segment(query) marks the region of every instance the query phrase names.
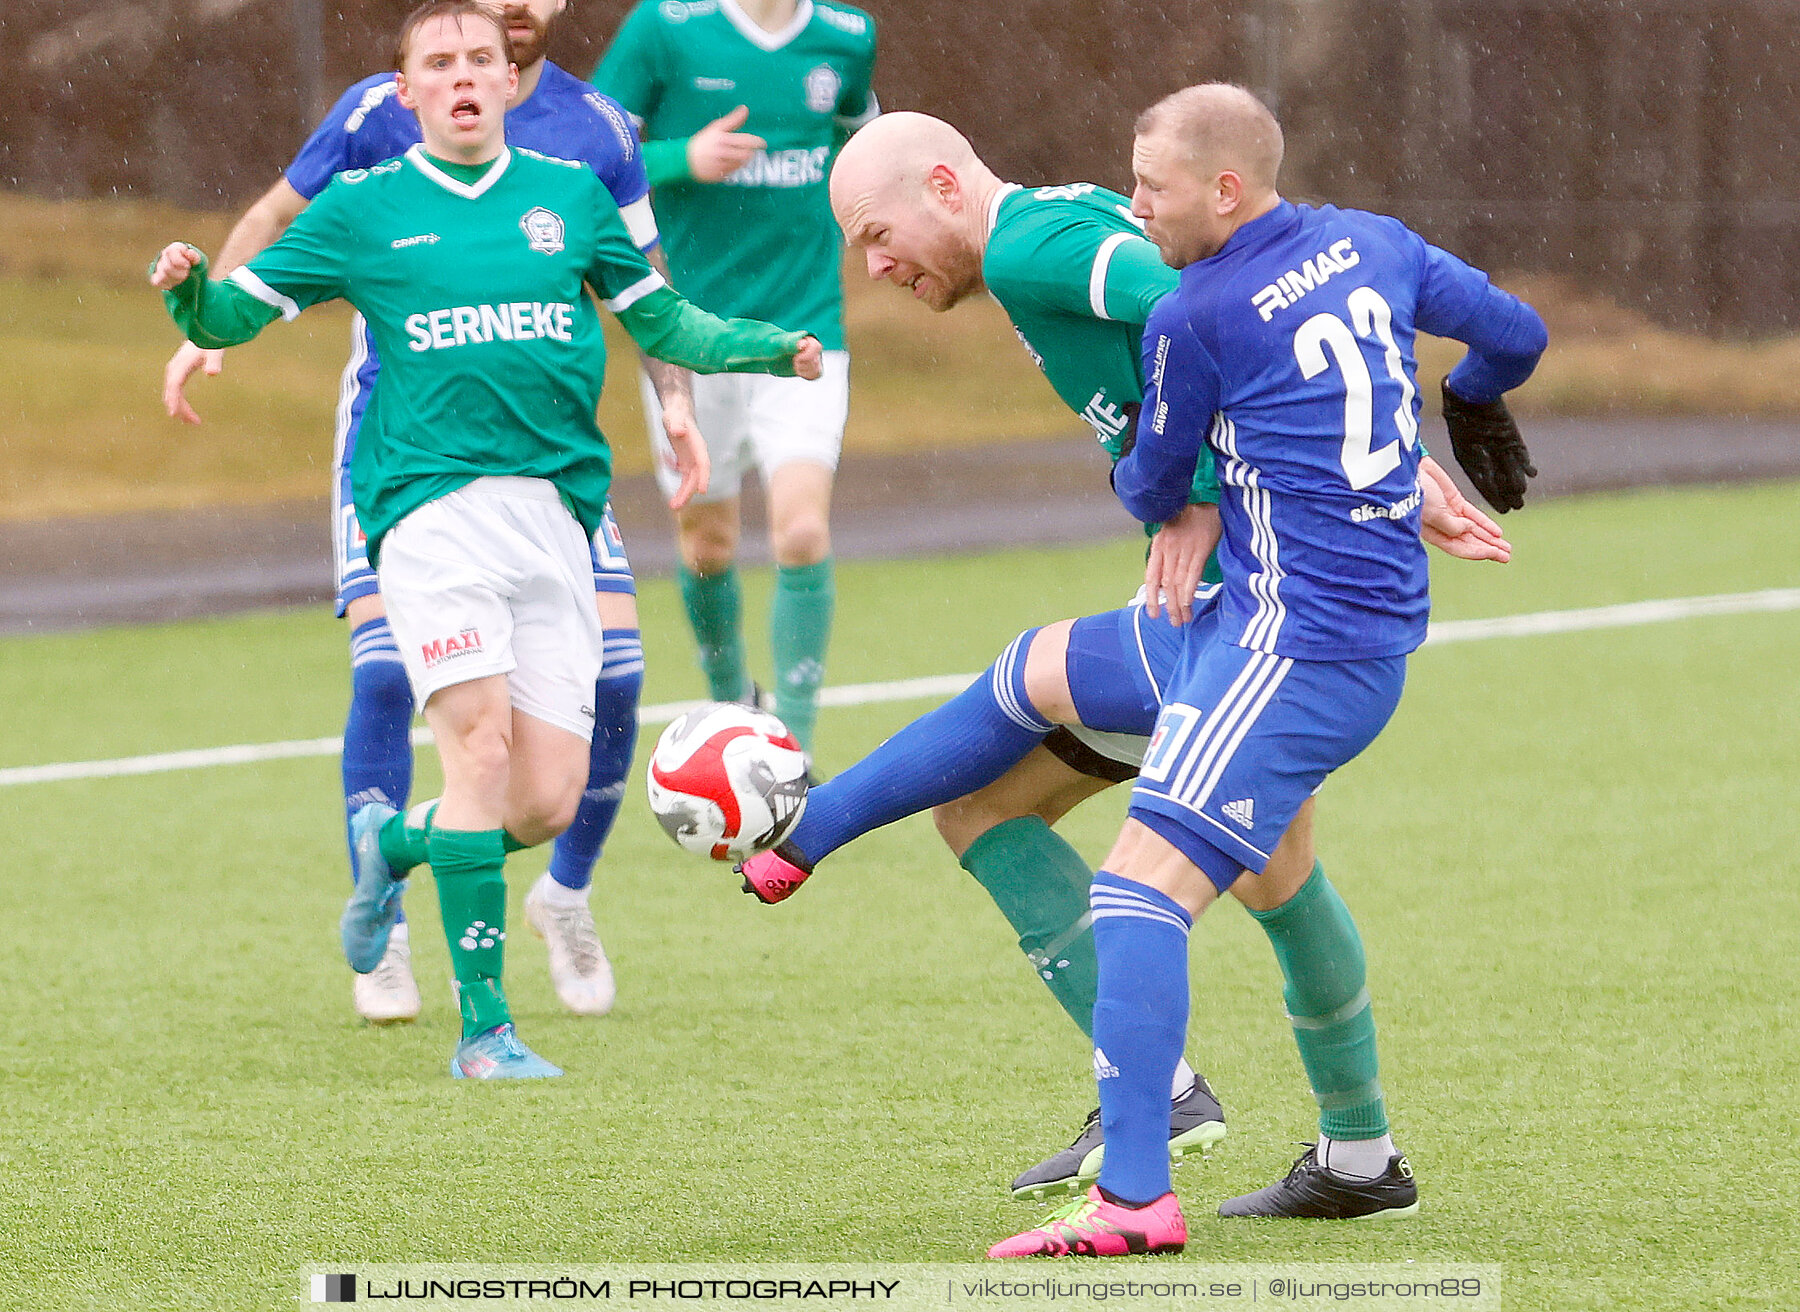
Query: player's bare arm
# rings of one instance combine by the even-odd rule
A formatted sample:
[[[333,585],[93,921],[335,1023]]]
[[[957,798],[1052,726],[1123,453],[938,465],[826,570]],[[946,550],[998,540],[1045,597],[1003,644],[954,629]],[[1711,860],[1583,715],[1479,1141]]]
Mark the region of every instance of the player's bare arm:
[[[308,203],[283,177],[246,210],[228,234],[220,253],[217,270],[221,276],[244,263],[277,240]],[[204,350],[184,340],[165,367],[163,401],[167,415],[185,423],[198,424],[202,421],[185,396],[185,385],[197,370],[209,376],[216,376],[222,372],[224,354],[222,350]]]
[[[657,396],[662,412],[662,422],[679,459],[684,447],[693,442],[705,442],[694,416],[692,394],[692,372],[677,365],[656,359],[639,348],[640,362]],[[667,281],[672,281],[666,255],[660,246],[645,253],[650,265]],[[692,495],[705,490],[705,481],[695,491],[679,494],[683,505]],[[672,503],[671,509],[680,508]]]

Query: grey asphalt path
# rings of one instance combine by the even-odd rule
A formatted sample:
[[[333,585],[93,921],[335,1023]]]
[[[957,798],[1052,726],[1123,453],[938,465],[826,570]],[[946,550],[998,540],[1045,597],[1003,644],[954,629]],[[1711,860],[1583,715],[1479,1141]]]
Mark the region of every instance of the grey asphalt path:
[[[262,606],[326,603],[332,593],[328,510],[322,501],[105,518],[0,524],[0,633],[46,632],[198,616]],[[1134,526],[1107,490],[1105,457],[1089,437],[1043,442],[1013,442],[903,456],[852,456],[840,473],[833,523],[836,552],[842,559],[879,558],[1102,539],[1131,534]],[[1540,473],[1533,496],[1545,497],[1635,486],[1800,477],[1800,422],[1717,419],[1533,420],[1527,432]],[[668,518],[650,478],[621,479],[613,500],[635,567],[641,575],[667,574],[675,564]],[[767,561],[761,501],[753,490],[746,495],[746,562]],[[1435,447],[1448,447],[1439,428]]]

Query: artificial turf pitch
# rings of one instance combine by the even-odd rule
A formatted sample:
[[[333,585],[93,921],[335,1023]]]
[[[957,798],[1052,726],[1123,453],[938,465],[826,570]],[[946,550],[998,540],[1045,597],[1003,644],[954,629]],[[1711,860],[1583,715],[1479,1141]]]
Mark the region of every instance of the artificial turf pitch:
[[[561,1014],[517,902],[543,856],[515,857],[508,979],[523,1036],[569,1075],[515,1088],[452,1083],[445,1067],[456,1029],[429,876],[408,897],[426,1013],[417,1025],[375,1030],[355,1020],[334,926],[346,890],[334,760],[322,758],[0,789],[7,1007],[0,1061],[0,1192],[11,1271],[0,1307],[275,1307],[303,1297],[302,1267],[363,1262],[964,1261],[1039,1215],[1004,1191],[1012,1175],[1064,1143],[1094,1099],[1084,1044],[1025,966],[1000,917],[919,817],[860,841],[783,907],[754,905],[729,874],[674,850],[633,789],[597,881],[596,915],[620,980],[617,1011],[599,1022]],[[1385,1227],[1222,1222],[1211,1204],[1279,1176],[1315,1124],[1262,934],[1230,902],[1213,909],[1194,933],[1191,1052],[1221,1092],[1232,1133],[1212,1157],[1177,1169],[1192,1233],[1185,1261],[1457,1261],[1504,1264],[1508,1309],[1795,1307],[1793,1143],[1800,852],[1800,613],[1788,611],[1446,645],[1417,653],[1397,719],[1321,796],[1318,845],[1366,935],[1390,1110],[1421,1181],[1422,1214]],[[0,642],[0,767],[332,734],[348,693],[342,628],[309,611]],[[1573,498],[1508,518],[1517,560],[1506,568],[1434,562],[1440,619],[1796,586],[1791,485]],[[1127,539],[1099,546],[841,567],[833,684],[980,669],[1025,624],[1116,605],[1134,586],[1142,547]],[[698,694],[671,587],[643,587],[650,703]],[[821,762],[838,769],[925,706],[911,702],[825,712]],[[1066,821],[1065,833],[1097,862],[1125,804],[1119,789]]]

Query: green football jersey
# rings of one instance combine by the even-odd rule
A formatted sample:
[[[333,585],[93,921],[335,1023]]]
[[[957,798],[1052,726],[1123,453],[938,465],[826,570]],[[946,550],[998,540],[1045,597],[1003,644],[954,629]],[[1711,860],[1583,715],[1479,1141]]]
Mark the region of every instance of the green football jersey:
[[[373,562],[384,535],[409,512],[482,476],[511,475],[550,480],[590,535],[600,524],[610,483],[611,455],[594,417],[605,368],[605,345],[589,285],[648,351],[698,369],[783,369],[800,338],[759,324],[721,323],[683,303],[644,261],[606,187],[587,166],[512,147],[483,170],[435,162],[417,145],[400,158],[340,173],[275,242],[219,284],[193,276],[166,296],[176,320],[198,345],[219,346],[245,341],[278,315],[291,319],[312,303],[343,297],[369,321],[383,372],[366,411],[352,463],[353,494]]]
[[[767,33],[730,0],[642,0],[627,17],[592,78],[595,86],[621,103],[639,123],[654,190],[653,203],[675,286],[697,304],[719,315],[748,315],[814,334],[826,349],[842,349],[841,235],[829,207],[827,180],[831,164],[846,135],[878,112],[869,83],[875,56],[875,24],[867,14],[845,5],[801,0],[793,20],[780,32]],[[748,119],[740,130],[766,139],[766,148],[722,183],[700,184],[686,172],[685,139],[739,105],[748,106]]]
[[[1007,187],[993,201],[983,267],[985,285],[1006,311],[1020,339],[1061,399],[1090,425],[1115,463],[1122,456],[1123,435],[1144,391],[1141,357],[1143,327],[1153,306],[1177,285],[1178,273],[1163,262],[1155,245],[1145,238],[1125,196],[1083,183],[1030,189]],[[1202,445],[1191,501],[1217,503],[1219,494],[1209,449]]]

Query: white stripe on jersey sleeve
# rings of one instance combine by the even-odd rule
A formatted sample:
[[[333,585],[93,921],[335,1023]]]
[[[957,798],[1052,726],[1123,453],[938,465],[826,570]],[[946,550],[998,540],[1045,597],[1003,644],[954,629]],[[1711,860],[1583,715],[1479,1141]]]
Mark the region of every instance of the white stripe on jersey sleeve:
[[[263,303],[279,310],[284,320],[291,321],[297,318],[301,311],[296,302],[272,288],[246,266],[241,266],[227,276],[227,280]]]
[[[1131,238],[1135,234],[1115,233],[1102,242],[1098,249],[1091,269],[1089,287],[1090,307],[1096,317],[1103,320],[1110,319],[1106,311],[1106,279],[1111,257],[1118,247]]]
[[[646,250],[657,243],[660,237],[658,226],[648,197],[646,196],[622,208],[620,212],[631,238],[641,250]]]
[[[625,289],[616,296],[601,302],[608,311],[617,314],[648,295],[667,285],[660,273],[652,271],[649,275]]]

